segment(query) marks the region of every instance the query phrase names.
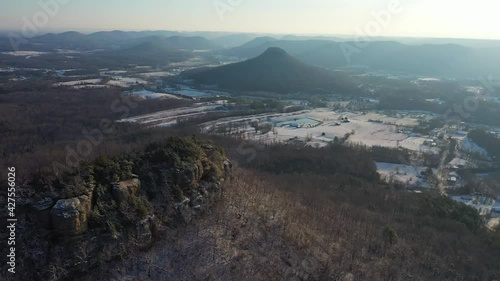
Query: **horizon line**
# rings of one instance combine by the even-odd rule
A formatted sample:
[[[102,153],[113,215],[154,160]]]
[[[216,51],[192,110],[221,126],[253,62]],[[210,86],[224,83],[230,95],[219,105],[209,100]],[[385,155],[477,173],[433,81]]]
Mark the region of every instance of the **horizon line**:
[[[117,31],[124,32],[166,32],[189,33],[211,33],[215,34],[218,33],[237,34],[266,35],[293,36],[314,37],[341,37],[354,39],[360,36],[351,34],[337,34],[315,33],[290,33],[268,32],[235,31],[226,31],[222,30],[218,31],[208,30],[180,30],[158,29],[94,29],[72,28],[56,28],[52,29],[47,29],[32,37],[47,35],[45,34],[60,34],[72,32],[75,32],[88,35],[100,32],[113,32]],[[405,39],[403,38],[412,39],[439,39],[462,40],[471,40],[494,41],[500,41],[500,38],[491,39],[493,38],[471,37],[449,37],[443,36],[439,37],[435,36],[431,36],[427,37],[423,36],[399,35],[386,35],[384,36],[374,36],[370,38],[398,38]],[[23,31],[19,29],[6,29],[0,28],[0,32],[4,33],[7,32],[11,32],[18,33]]]

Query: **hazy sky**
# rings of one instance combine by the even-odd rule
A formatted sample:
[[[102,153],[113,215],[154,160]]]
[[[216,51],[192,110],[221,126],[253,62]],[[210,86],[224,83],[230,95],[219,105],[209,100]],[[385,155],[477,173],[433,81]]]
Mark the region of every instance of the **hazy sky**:
[[[268,33],[319,34],[355,34],[362,30],[370,30],[372,36],[448,37],[500,39],[500,1],[494,0],[333,0],[142,0],[1,0],[0,20],[2,29],[22,29],[28,21],[43,30],[51,29],[62,30],[164,30],[203,31],[234,31]],[[61,3],[55,13],[48,15],[39,3]],[[391,11],[390,21],[386,16],[377,22],[373,14],[381,12],[386,15]],[[396,13],[387,7],[392,2],[399,2],[401,7]]]

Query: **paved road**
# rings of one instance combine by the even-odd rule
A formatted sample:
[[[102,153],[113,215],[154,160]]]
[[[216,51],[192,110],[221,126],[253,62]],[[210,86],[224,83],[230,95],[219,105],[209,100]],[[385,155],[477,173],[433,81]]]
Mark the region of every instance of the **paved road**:
[[[438,188],[441,194],[446,195],[446,185],[448,178],[448,170],[446,166],[446,160],[448,157],[450,152],[449,149],[446,149],[443,154],[440,163],[438,167],[437,177],[438,181]]]

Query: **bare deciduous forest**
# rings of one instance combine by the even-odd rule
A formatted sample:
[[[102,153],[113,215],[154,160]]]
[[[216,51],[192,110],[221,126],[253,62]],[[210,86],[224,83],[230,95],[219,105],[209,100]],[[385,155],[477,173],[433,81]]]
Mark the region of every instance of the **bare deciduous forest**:
[[[498,267],[500,232],[488,233],[478,227],[482,221],[474,211],[457,205],[448,199],[435,196],[420,197],[386,187],[340,188],[331,177],[316,175],[278,175],[235,168],[231,180],[225,184],[223,194],[218,204],[192,225],[173,230],[166,240],[160,242],[147,252],[138,254],[119,262],[113,270],[103,269],[82,280],[304,280],[494,280],[499,275]]]
[[[495,280],[500,278],[500,229],[489,231],[483,226],[482,219],[475,210],[436,194],[417,195],[403,190],[400,186],[383,183],[378,178],[373,158],[401,159],[396,154],[400,153],[337,143],[321,149],[294,145],[260,146],[251,162],[240,150],[241,141],[222,137],[210,137],[212,142],[222,147],[234,165],[215,203],[191,222],[171,225],[146,249],[129,248],[120,258],[88,268],[84,273],[72,274],[61,268],[52,267],[52,280],[335,280],[343,281],[352,280]],[[83,130],[96,129],[103,118],[118,120],[125,111],[117,113],[109,109],[114,100],[123,101],[119,94],[76,91],[71,93],[22,93],[0,96],[2,136],[2,164],[15,163],[21,172],[20,183],[23,196],[47,190],[56,178],[51,165],[53,161],[66,161],[65,145],[75,146],[81,139]],[[83,160],[86,164],[103,157],[110,158],[144,150],[150,143],[162,140],[171,135],[190,135],[199,133],[192,127],[146,130],[137,126],[116,123],[116,128]],[[129,108],[128,116],[181,105],[171,101],[167,103],[133,100],[137,107]],[[97,163],[112,176],[115,167]],[[147,181],[143,181],[142,198],[146,198]],[[114,228],[104,228],[106,233],[113,234]],[[183,201],[175,196],[168,203]],[[251,147],[258,144],[247,143]]]

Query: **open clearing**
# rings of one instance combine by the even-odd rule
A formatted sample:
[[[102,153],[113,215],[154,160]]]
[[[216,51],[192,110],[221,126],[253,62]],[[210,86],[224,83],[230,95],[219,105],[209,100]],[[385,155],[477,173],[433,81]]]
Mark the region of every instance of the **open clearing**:
[[[410,187],[429,187],[429,184],[425,178],[421,176],[421,173],[426,171],[428,169],[425,167],[417,167],[399,164],[383,163],[377,162],[377,171],[385,181],[395,181],[406,184]],[[434,168],[433,173],[438,173]]]
[[[85,88],[103,88],[116,87],[127,88],[132,86],[141,85],[146,85],[149,83],[142,79],[138,78],[124,77],[119,76],[115,76],[110,78],[108,82],[104,84],[102,78],[90,79],[78,80],[56,83],[52,85],[56,87],[61,86],[67,86],[78,89]]]
[[[29,51],[13,51],[11,52],[2,52],[2,54],[4,54],[14,56],[22,56],[31,57],[43,55],[48,54],[47,52]]]
[[[181,99],[181,98],[175,95],[168,94],[162,93],[155,93],[155,92],[143,89],[144,90],[139,90],[130,92],[126,92],[126,94],[130,94],[139,96],[150,99],[168,98],[173,99]]]
[[[366,114],[346,112],[341,113],[332,111],[328,109],[315,109],[315,110],[286,114],[273,114],[239,117],[229,118],[203,124],[203,128],[208,131],[225,126],[235,126],[246,133],[245,137],[270,142],[284,142],[290,139],[298,138],[303,140],[312,139],[319,141],[318,145],[325,145],[330,141],[336,138],[343,138],[349,134],[348,142],[362,144],[367,146],[402,147],[414,151],[426,152],[435,154],[439,153],[439,148],[423,145],[429,137],[411,133],[411,127],[417,125],[419,121],[417,117],[401,115],[391,117],[381,113],[370,113]],[[250,122],[273,125],[274,130],[264,135],[251,134]],[[310,126],[294,126],[293,124],[301,120],[318,120],[317,124]],[[341,118],[347,118],[348,121],[342,122]]]
[[[135,85],[144,85],[148,84],[148,82],[142,79],[138,78],[124,77],[119,76],[115,76],[111,78],[111,80],[106,84],[108,85],[120,87],[125,88]]]
[[[216,103],[198,103],[191,107],[179,108],[171,110],[162,111],[151,114],[143,115],[120,120],[120,122],[129,122],[136,123],[148,126],[157,126],[159,127],[172,126],[178,123],[180,120],[196,118],[213,112],[217,112],[221,111],[221,105]]]
[[[493,199],[483,196],[470,196],[467,195],[463,196],[452,196],[452,199],[456,201],[467,205],[475,209],[482,215],[493,214],[493,210],[498,210],[500,207],[500,202],[497,202]]]
[[[98,78],[100,79],[93,79],[79,80],[66,82],[62,82],[54,84],[54,86],[75,86],[92,85],[96,85],[100,83],[101,83],[102,79]]]

